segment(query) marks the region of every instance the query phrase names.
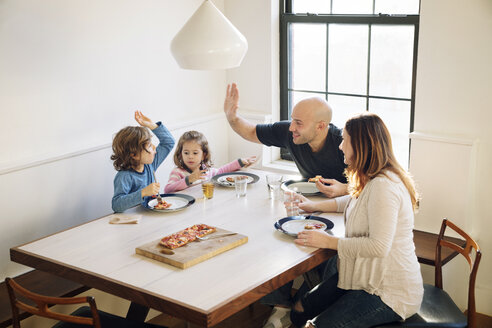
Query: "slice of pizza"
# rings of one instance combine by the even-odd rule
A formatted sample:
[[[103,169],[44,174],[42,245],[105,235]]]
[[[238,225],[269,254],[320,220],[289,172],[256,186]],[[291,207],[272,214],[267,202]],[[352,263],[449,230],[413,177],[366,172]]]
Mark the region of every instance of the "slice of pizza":
[[[154,207],[154,209],[156,209],[160,210],[169,208],[172,204],[165,201],[166,200],[161,200],[161,201],[157,203]]]
[[[216,231],[216,228],[205,224],[197,224],[180,231],[165,237],[160,240],[159,244],[168,248],[173,249],[183,246],[190,242],[194,241],[198,236],[201,237],[212,233]]]
[[[304,226],[304,229],[310,230],[319,229],[323,228],[325,225],[321,223],[309,223]]]
[[[322,176],[320,175],[318,175],[312,178],[310,178],[309,177],[308,182],[316,182],[320,180],[321,178],[322,180]]]

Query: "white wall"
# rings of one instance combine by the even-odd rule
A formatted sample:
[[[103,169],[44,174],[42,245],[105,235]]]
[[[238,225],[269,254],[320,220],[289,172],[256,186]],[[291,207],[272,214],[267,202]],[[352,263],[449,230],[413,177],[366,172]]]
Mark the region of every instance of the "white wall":
[[[439,158],[439,154],[427,154],[430,156],[415,156],[413,148],[411,155],[414,165],[427,166],[428,170],[415,177],[419,184],[439,184],[441,188],[436,188],[442,201],[427,203],[424,190],[423,206],[432,207],[433,212],[462,222],[458,223],[476,238],[484,253],[478,274],[476,288],[477,310],[492,316],[492,277],[489,273],[492,269],[492,242],[489,236],[492,229],[490,191],[492,180],[492,130],[489,125],[492,120],[491,102],[492,104],[492,2],[488,0],[472,0],[464,2],[457,0],[422,0],[421,14],[416,96],[415,131],[446,139],[469,141],[477,148],[465,158],[460,155],[465,153],[458,146],[454,157],[444,156]],[[465,280],[459,274],[462,270],[457,266],[455,271],[450,271],[446,268],[447,280],[444,287],[451,291],[452,297],[458,301],[462,307],[466,307],[466,289],[462,287]],[[419,213],[416,218],[416,224],[430,224],[438,228],[442,216],[429,216]],[[449,207],[454,208],[457,203],[463,203],[460,210],[449,214]],[[472,181],[471,185],[461,181],[462,177],[469,176]],[[453,171],[448,169],[455,167],[460,168],[462,164],[470,165]],[[444,143],[440,151],[447,151],[448,147]],[[461,260],[461,268],[466,267],[465,262]],[[428,281],[433,281],[432,276],[427,276]]]

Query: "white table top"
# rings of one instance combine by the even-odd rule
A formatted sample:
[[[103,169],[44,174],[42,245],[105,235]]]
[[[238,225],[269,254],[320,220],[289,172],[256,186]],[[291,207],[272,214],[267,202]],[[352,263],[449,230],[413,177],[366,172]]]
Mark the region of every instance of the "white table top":
[[[143,214],[139,224],[119,225],[109,224],[107,216],[12,249],[13,260],[59,275],[160,310],[184,315],[185,310],[195,311],[199,314],[207,315],[243,295],[255,290],[259,293],[269,293],[258,288],[287,270],[307,260],[317,253],[317,249],[295,245],[292,237],[276,231],[273,225],[278,219],[287,216],[282,201],[269,199],[265,178],[266,171],[250,169],[246,171],[261,176],[257,183],[248,185],[247,197],[236,198],[234,188],[216,186],[213,199],[203,200],[201,186],[195,186],[180,192],[194,196],[197,202],[182,211],[166,213],[150,211],[139,206],[128,211],[124,214]],[[135,248],[198,223],[203,223],[243,234],[250,238],[247,243],[184,270],[135,254]],[[320,215],[333,221],[336,226],[331,230],[334,235],[343,236],[344,230],[342,214],[327,213]],[[262,295],[257,295],[249,303],[253,302]],[[167,306],[157,304],[162,300]],[[176,308],[170,308],[169,304],[175,304]],[[204,322],[201,317],[195,321]],[[207,325],[212,323],[208,317]]]

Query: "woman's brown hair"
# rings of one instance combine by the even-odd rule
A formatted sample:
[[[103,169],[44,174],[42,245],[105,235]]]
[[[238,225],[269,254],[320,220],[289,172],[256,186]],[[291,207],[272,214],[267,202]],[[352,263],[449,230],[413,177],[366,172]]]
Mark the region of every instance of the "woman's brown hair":
[[[358,197],[367,183],[385,170],[393,171],[401,179],[410,195],[413,207],[417,207],[419,196],[416,190],[414,182],[410,175],[406,172],[396,160],[392,147],[391,137],[389,131],[384,123],[378,115],[371,113],[364,113],[350,118],[345,125],[345,131],[350,136],[351,144],[354,154],[352,163],[346,168],[346,173],[349,183],[350,194],[355,197]]]
[[[113,166],[118,171],[131,169],[135,167],[140,163],[132,157],[141,153],[142,150],[146,150],[146,148],[151,141],[151,134],[147,128],[139,126],[129,126],[120,130],[113,139],[111,160],[113,160]]]
[[[176,147],[174,155],[174,162],[176,166],[182,169],[188,170],[184,163],[182,159],[182,152],[184,143],[191,141],[198,143],[202,149],[204,158],[203,157],[202,163],[208,168],[212,166],[211,158],[211,154],[209,148],[208,142],[204,135],[197,131],[186,131],[180,138]]]

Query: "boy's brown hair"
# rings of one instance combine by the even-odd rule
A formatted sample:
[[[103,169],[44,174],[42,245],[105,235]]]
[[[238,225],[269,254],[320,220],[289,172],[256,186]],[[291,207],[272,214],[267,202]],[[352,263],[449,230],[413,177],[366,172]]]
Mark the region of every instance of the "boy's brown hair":
[[[186,131],[180,138],[176,147],[174,155],[174,162],[177,167],[183,169],[187,170],[188,169],[185,165],[182,159],[182,152],[184,143],[191,141],[198,143],[200,145],[203,152],[204,156],[202,163],[208,168],[212,166],[211,158],[211,154],[209,148],[208,142],[204,135],[200,132],[196,131]]]
[[[151,134],[147,128],[139,126],[129,126],[120,130],[114,137],[112,145],[113,154],[111,156],[111,160],[113,160],[113,166],[117,171],[128,170],[135,167],[140,163],[132,157],[141,153],[142,150],[146,150],[147,145],[151,142]]]

